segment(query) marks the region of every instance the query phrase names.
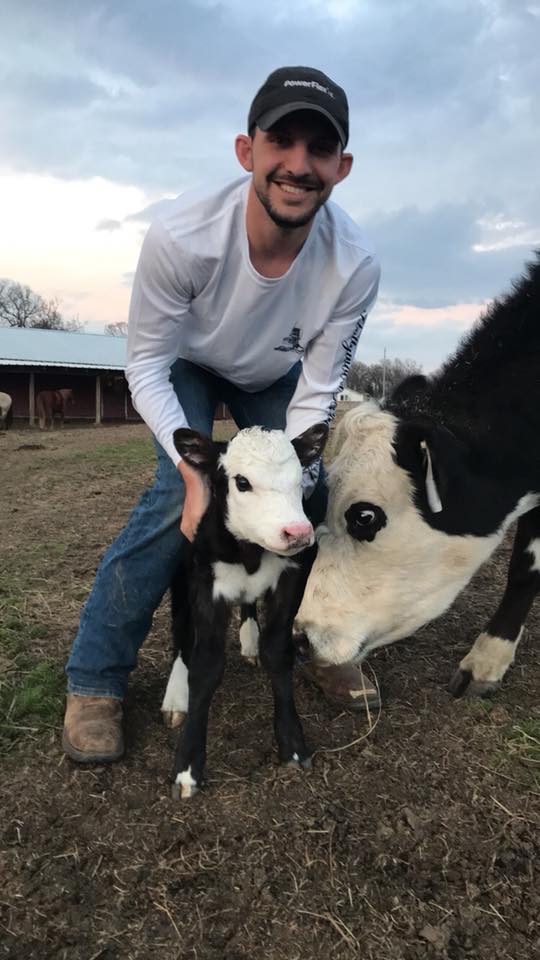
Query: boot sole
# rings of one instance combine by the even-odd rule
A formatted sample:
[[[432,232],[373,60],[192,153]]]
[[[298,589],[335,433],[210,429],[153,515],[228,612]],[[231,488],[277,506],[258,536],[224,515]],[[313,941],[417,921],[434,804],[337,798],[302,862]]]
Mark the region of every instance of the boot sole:
[[[310,670],[308,664],[297,663],[296,668],[300,676],[307,682],[316,686],[323,694],[326,700],[335,706],[356,713],[365,712],[367,706],[371,710],[376,710],[380,709],[382,705],[380,697],[375,690],[365,691],[365,695],[361,694],[355,698],[351,697],[347,698],[337,696],[329,693],[327,689],[320,681]]]
[[[122,742],[117,751],[106,753],[90,753],[79,750],[72,745],[67,736],[65,731],[63,731],[62,740],[62,747],[66,755],[71,759],[79,763],[111,763],[120,759],[124,753],[124,745]]]

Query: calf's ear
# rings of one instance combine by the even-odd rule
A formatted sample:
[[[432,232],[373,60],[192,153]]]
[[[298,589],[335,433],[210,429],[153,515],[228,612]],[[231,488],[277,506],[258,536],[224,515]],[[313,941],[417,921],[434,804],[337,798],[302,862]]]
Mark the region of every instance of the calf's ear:
[[[329,428],[327,423],[321,422],[309,428],[293,440],[292,443],[302,466],[308,466],[320,458],[323,452],[326,442],[328,438]]]
[[[392,391],[390,398],[390,405],[400,403],[400,404],[412,402],[418,397],[425,394],[428,390],[430,385],[428,378],[420,374],[415,374],[407,377]]]
[[[186,428],[180,428],[174,431],[173,438],[176,449],[184,461],[190,466],[202,472],[209,472],[216,463],[218,455],[218,450],[212,439],[196,431]]]

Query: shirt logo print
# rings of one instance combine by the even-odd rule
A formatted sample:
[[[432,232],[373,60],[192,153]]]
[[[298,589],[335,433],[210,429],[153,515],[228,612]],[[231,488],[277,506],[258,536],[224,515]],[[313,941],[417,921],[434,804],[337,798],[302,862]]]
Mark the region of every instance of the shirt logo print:
[[[283,343],[273,348],[274,350],[282,352],[288,352],[293,351],[300,356],[304,354],[304,348],[301,344],[300,341],[302,333],[302,329],[298,327],[293,327],[290,334],[283,338]]]

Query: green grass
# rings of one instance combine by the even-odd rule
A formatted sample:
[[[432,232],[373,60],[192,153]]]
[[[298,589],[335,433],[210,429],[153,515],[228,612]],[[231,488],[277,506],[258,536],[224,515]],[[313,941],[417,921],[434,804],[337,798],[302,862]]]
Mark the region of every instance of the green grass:
[[[529,768],[536,781],[540,783],[540,718],[530,718],[513,725],[507,740],[510,753],[517,757],[523,766]]]
[[[8,728],[21,722],[30,722],[39,727],[56,723],[60,719],[65,686],[63,671],[56,665],[48,661],[40,661],[18,678],[18,683],[10,690],[3,691],[5,713],[0,722],[0,726]]]
[[[142,438],[123,442],[117,446],[110,444],[97,445],[93,450],[73,452],[68,459],[79,462],[90,462],[109,465],[121,464],[126,465],[151,465],[155,458],[154,446],[150,438]]]
[[[44,625],[29,619],[23,613],[27,593],[22,580],[14,576],[0,573],[0,754],[5,753],[18,741],[30,732],[35,734],[61,721],[65,681],[61,667],[44,659],[36,659],[34,652],[36,641],[46,636],[47,630]]]
[[[474,717],[480,718],[490,715],[496,705],[493,700],[488,698],[478,699],[472,698],[470,699],[464,698],[461,702],[466,710]]]

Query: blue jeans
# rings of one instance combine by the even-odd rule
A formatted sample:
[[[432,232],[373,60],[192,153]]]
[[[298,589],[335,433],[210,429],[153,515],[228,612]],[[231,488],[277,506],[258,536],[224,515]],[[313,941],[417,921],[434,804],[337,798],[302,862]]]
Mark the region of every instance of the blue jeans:
[[[154,438],[157,455],[157,465],[154,485],[144,492],[122,531],[105,554],[98,569],[92,591],[83,609],[79,628],[66,668],[69,692],[87,695],[124,698],[130,672],[137,666],[137,654],[151,626],[153,616],[176,571],[185,541],[179,527],[184,498],[184,485],[180,474],[163,448]],[[183,359],[178,359],[172,367],[170,378],[191,428],[211,436],[215,409],[220,401],[225,401],[239,429],[256,424],[272,429],[284,429],[287,408],[296,386],[301,367],[299,362],[285,375],[265,390],[250,394],[221,378]],[[323,520],[326,504],[326,489],[322,469],[318,484],[305,506],[307,514],[315,524]]]

